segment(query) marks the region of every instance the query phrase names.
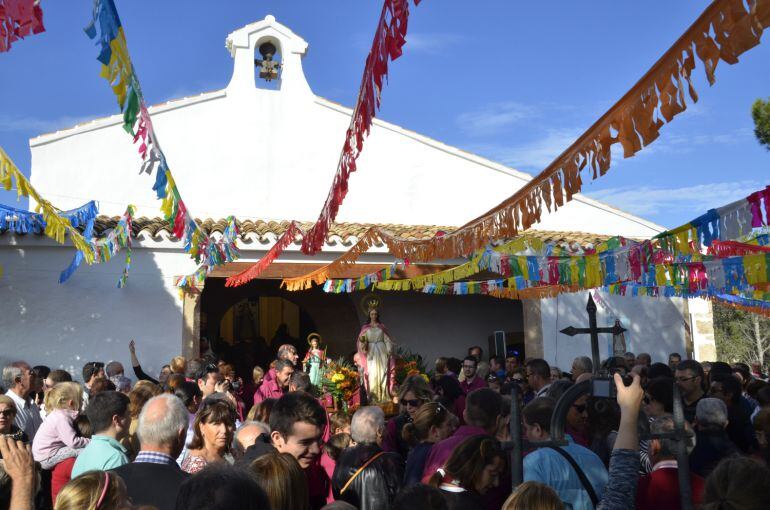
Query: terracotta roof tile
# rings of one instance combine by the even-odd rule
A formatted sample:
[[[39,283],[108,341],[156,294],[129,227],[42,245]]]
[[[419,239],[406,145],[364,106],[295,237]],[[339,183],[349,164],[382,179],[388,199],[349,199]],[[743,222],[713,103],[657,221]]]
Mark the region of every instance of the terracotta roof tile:
[[[268,244],[286,231],[290,223],[289,221],[259,220],[238,220],[241,239],[257,237],[258,242]],[[562,244],[578,243],[581,247],[593,246],[610,238],[612,236],[582,232],[550,231],[531,229],[526,234],[548,242]],[[439,232],[451,232],[456,227],[428,225],[383,224],[379,225],[394,235],[404,238],[416,240],[429,239]],[[351,245],[367,231],[374,224],[366,223],[333,223],[326,238],[328,243],[335,244],[339,238],[343,245]],[[132,232],[134,236],[144,233],[156,238],[161,232],[171,235],[172,229],[168,222],[161,218],[138,217],[134,219]],[[222,233],[227,225],[226,219],[201,218],[196,220],[206,234],[214,232]],[[95,221],[94,231],[97,236],[114,227],[120,218],[101,215]],[[313,223],[305,222],[300,225],[305,231],[311,227]]]

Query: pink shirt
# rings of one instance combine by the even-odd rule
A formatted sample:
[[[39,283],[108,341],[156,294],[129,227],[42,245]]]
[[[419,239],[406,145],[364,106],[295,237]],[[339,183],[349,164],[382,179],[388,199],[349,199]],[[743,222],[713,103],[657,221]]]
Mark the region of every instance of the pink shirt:
[[[62,448],[67,447],[78,449],[83,448],[90,442],[90,439],[77,436],[74,425],[74,421],[78,414],[77,411],[66,409],[56,409],[47,416],[38,430],[33,440],[32,451],[34,459],[39,462],[47,459],[53,456]]]
[[[462,389],[466,395],[473,391],[477,389],[489,387],[484,380],[475,375],[472,381],[465,380],[459,383]]]
[[[261,403],[264,399],[273,398],[278,399],[284,395],[284,390],[280,388],[276,379],[273,379],[269,381],[264,381],[254,395],[254,405]]]

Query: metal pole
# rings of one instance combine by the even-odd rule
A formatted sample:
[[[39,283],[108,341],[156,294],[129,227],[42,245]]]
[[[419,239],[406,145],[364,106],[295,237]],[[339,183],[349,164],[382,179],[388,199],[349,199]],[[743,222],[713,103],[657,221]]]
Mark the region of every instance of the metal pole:
[[[689,462],[686,443],[688,435],[685,429],[682,400],[678,386],[674,381],[673,388],[673,415],[675,428],[674,433],[677,438],[676,443],[676,453],[678,469],[678,477],[682,510],[694,510],[692,497]]]

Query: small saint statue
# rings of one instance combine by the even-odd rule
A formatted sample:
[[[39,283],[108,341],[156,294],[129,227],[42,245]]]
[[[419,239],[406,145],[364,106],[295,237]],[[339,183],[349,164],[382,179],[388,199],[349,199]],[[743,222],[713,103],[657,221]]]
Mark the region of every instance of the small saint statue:
[[[312,384],[318,388],[321,384],[322,366],[326,360],[326,351],[325,346],[322,350],[322,337],[317,333],[311,333],[307,339],[309,348],[303,360],[303,370],[308,373]]]

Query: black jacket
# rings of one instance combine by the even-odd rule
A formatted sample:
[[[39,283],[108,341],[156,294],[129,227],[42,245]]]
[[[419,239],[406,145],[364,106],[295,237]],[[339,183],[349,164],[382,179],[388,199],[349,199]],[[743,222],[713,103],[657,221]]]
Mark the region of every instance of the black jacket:
[[[350,484],[343,494],[339,493],[354,473],[370,459],[382,451],[380,447],[375,444],[363,444],[344,450],[337,461],[332,480],[334,499],[346,501],[360,510],[386,510],[390,508],[402,485],[404,473],[404,463],[401,457],[396,453],[388,452],[384,453],[366,467]]]
[[[129,463],[114,469],[113,472],[119,475],[125,483],[129,497],[135,506],[153,506],[160,510],[175,510],[176,500],[180,486],[190,475],[182,471],[177,464]]]
[[[706,478],[716,466],[723,458],[740,455],[740,451],[733,441],[729,438],[725,430],[713,431],[699,431],[696,432],[696,443],[689,457],[690,468],[692,472],[704,478]]]
[[[273,446],[269,435],[263,433],[258,436],[254,445],[248,447],[242,456],[235,461],[235,466],[244,469],[248,469],[252,462],[263,455],[276,451],[275,447]]]

